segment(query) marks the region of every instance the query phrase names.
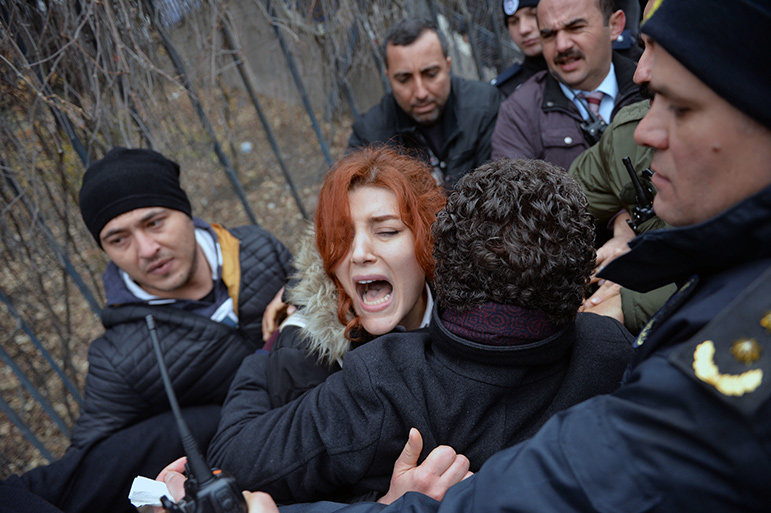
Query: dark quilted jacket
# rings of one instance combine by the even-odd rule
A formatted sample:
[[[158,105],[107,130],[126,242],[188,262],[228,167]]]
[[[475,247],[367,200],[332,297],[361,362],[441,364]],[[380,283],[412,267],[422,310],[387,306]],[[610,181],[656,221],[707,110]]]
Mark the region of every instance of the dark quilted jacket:
[[[86,378],[85,399],[81,414],[73,429],[72,446],[83,448],[122,428],[169,409],[144,317],[151,313],[155,318],[162,350],[180,405],[185,406],[223,403],[231,381],[243,358],[262,346],[261,322],[264,309],[285,282],[290,270],[290,253],[274,236],[258,227],[245,226],[230,230],[240,241],[241,286],[239,296],[239,328],[234,328],[201,316],[170,307],[138,304],[106,307],[101,314],[106,333],[92,342],[88,354],[89,370]]]

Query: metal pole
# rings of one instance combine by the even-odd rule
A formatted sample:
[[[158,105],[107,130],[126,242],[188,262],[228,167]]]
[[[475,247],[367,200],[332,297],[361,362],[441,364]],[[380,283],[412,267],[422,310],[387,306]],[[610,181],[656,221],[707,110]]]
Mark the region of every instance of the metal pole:
[[[500,15],[501,10],[500,1],[498,0],[489,0],[488,5],[491,11],[491,22],[494,29],[494,34],[495,46],[499,59],[498,65],[496,69],[496,73],[500,73],[506,68],[508,63],[504,62],[503,37],[509,37],[508,33],[503,34],[501,29],[502,15]]]
[[[252,86],[251,81],[245,69],[240,49],[236,50],[234,41],[225,21],[223,19],[222,26],[222,31],[226,46],[231,50],[233,58],[244,85],[255,109],[265,132],[269,143],[292,195],[303,218],[307,220],[308,216],[293,180],[284,161],[281,151],[275,138],[271,127],[262,109],[259,101]]]
[[[82,397],[78,389],[53,358],[49,351],[47,351],[30,327],[24,320],[13,304],[10,298],[0,288],[0,302],[5,304],[10,314],[19,324],[22,330],[29,337],[33,344],[40,352],[45,359],[60,378],[78,404],[82,405],[83,401]]]
[[[344,74],[350,69],[351,55],[355,50],[359,37],[355,22],[348,30],[347,45],[347,52],[344,57],[335,57],[335,67],[338,82],[342,88],[344,94],[355,119],[359,119],[360,112],[356,103],[352,90],[348,81]]]
[[[338,74],[338,81],[342,88],[347,101],[354,117],[354,119],[358,119],[360,116],[360,112],[357,106],[352,90],[348,81],[344,76]]]
[[[372,56],[379,73],[384,92],[387,93],[391,90],[389,80],[387,76],[386,65],[383,59],[381,49],[376,42],[377,38],[372,29],[365,12],[363,10],[364,5],[366,5],[363,0],[359,0],[358,5],[360,16],[356,16],[363,28],[370,46]]]
[[[276,17],[270,0],[265,0],[266,9],[268,13],[270,23],[277,37],[279,44],[288,66],[303,104],[308,115],[325,159],[328,166],[332,166],[333,162],[327,145],[317,121],[308,97],[301,77],[295,63],[293,55],[289,49],[277,23],[274,21]]]
[[[167,35],[158,22],[154,6],[152,0],[144,0],[151,14],[152,22],[161,39],[163,45],[178,75],[197,114],[212,142],[214,151],[218,159],[225,170],[226,175],[240,200],[244,209],[252,224],[258,225],[257,219],[250,206],[242,185],[229,160],[222,149],[210,121],[205,113],[196,93],[190,81],[180,57],[176,51]]]
[[[460,2],[462,13],[468,30],[469,44],[471,49],[472,59],[474,62],[477,73],[477,78],[482,81],[483,78],[483,70],[480,61],[479,51],[476,38],[476,26],[465,3],[466,2]]]
[[[0,396],[0,408],[17,428],[21,431],[22,435],[39,451],[48,462],[54,461],[54,457],[47,449],[43,443],[36,437],[25,423],[3,398]]]
[[[48,400],[44,398],[32,383],[28,379],[23,372],[15,363],[11,357],[1,345],[0,348],[0,357],[11,369],[17,377],[22,385],[39,404],[59,428],[63,434],[69,437],[71,433],[69,428],[61,417],[55,411]]]

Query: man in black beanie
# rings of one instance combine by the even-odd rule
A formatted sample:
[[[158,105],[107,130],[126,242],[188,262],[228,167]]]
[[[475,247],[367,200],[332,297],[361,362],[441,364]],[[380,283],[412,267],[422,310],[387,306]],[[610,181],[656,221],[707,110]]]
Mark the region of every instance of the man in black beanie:
[[[114,148],[85,171],[79,197],[80,208],[86,226],[111,260],[103,276],[107,306],[101,315],[107,332],[91,344],[83,410],[73,430],[72,446],[84,447],[123,427],[169,409],[148,337],[145,315],[155,314],[162,348],[172,364],[171,375],[181,405],[220,404],[242,359],[261,346],[261,320],[264,309],[284,283],[289,271],[290,253],[275,237],[254,225],[231,230],[192,217],[190,203],[179,183],[179,166],[153,150]]]
[[[674,229],[648,232],[632,240],[630,252],[610,263],[601,276],[643,291],[674,280],[681,288],[643,330],[635,343],[637,354],[617,392],[588,400],[554,417],[530,440],[497,453],[473,476],[451,488],[440,503],[419,494],[408,494],[387,508],[359,504],[349,507],[324,504],[296,507],[290,511],[306,511],[515,512],[767,512],[771,503],[771,334],[771,104],[771,76],[761,64],[771,50],[771,4],[765,0],[657,0],[641,29],[654,43],[650,88],[656,94],[650,110],[634,134],[639,144],[653,147],[653,182],[658,190],[654,203],[655,212]],[[265,494],[253,498],[251,511],[275,510]]]
[[[264,310],[284,284],[290,271],[290,253],[274,236],[256,226],[243,226],[231,230],[193,217],[189,200],[179,183],[179,165],[153,150],[113,148],[101,159],[91,164],[84,175],[79,197],[81,213],[88,230],[110,259],[103,278],[107,307],[101,312],[105,333],[90,344],[88,356],[89,365],[80,417],[74,425],[70,448],[61,460],[5,482],[3,490],[27,490],[69,513],[93,511],[135,511],[126,496],[135,475],[155,476],[167,462],[184,455],[152,346],[145,317],[153,314],[161,347],[179,403],[201,449],[205,450],[219,420],[219,409],[242,359],[262,347],[261,323]]]

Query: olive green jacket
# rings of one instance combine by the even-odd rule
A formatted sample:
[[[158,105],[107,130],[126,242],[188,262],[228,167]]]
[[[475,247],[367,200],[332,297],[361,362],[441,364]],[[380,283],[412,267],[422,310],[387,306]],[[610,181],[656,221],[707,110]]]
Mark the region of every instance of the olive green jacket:
[[[625,209],[630,212],[636,203],[634,189],[627,171],[622,162],[622,157],[629,156],[643,186],[655,190],[648,180],[639,173],[650,165],[654,150],[639,146],[634,142],[633,134],[638,124],[650,107],[650,102],[646,100],[627,106],[620,110],[606,130],[599,142],[582,153],[574,160],[569,169],[569,173],[579,182],[589,202],[589,211],[602,223],[608,223],[620,210]],[[663,304],[676,289],[672,284],[644,294],[622,288],[621,295],[625,326],[633,333],[638,333],[649,319]],[[656,216],[641,224],[640,232],[669,227]]]
[[[632,104],[621,109],[606,130],[598,143],[579,155],[570,166],[569,173],[579,182],[587,197],[590,212],[602,223],[606,223],[623,208],[630,212],[635,203],[634,189],[627,171],[622,163],[622,157],[629,156],[642,185],[653,188],[649,180],[639,173],[650,165],[653,153],[652,149],[639,146],[634,141],[633,134],[639,122],[650,107],[649,100]],[[641,232],[666,227],[666,223],[655,217],[641,225]]]

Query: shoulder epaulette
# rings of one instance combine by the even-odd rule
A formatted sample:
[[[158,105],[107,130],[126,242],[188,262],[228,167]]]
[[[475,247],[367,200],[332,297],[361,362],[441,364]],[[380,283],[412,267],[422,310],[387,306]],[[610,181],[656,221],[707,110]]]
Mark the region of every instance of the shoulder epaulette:
[[[671,363],[722,401],[745,416],[751,416],[771,395],[771,268],[769,268],[708,324],[668,358]]]
[[[490,81],[490,84],[494,86],[499,86],[518,74],[523,67],[521,63],[516,63],[511,66],[507,68],[496,77]]]

